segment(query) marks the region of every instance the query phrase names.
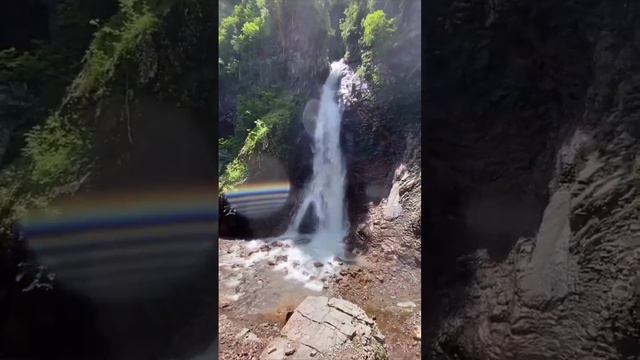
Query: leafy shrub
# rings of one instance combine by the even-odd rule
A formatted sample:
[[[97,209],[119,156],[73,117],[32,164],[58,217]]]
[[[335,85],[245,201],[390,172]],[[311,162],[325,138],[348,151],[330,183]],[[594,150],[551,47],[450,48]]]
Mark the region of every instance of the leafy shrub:
[[[375,49],[377,51],[383,50],[392,36],[397,31],[396,20],[393,18],[388,18],[383,10],[378,10],[369,14],[368,14],[362,23],[363,31],[362,41],[365,46]]]
[[[218,144],[218,150],[219,166],[218,170],[219,174],[222,174],[227,165],[235,158],[240,151],[243,145],[243,141],[237,136],[231,136],[233,137],[219,139]]]
[[[249,95],[239,97],[238,104],[239,121],[234,136],[219,141],[219,160],[224,170],[221,174],[219,187],[222,191],[245,180],[247,173],[247,161],[253,156],[265,153],[283,160],[288,149],[286,138],[295,116],[296,112],[300,107],[299,99],[292,97],[281,91],[272,89],[261,89]]]
[[[144,0],[119,0],[120,16],[113,19],[107,24],[101,27],[94,35],[94,39],[88,49],[84,59],[85,65],[80,75],[72,85],[72,93],[76,96],[80,96],[92,94],[97,97],[104,94],[106,90],[106,85],[113,77],[116,67],[129,58],[140,42],[158,28],[159,20]]]
[[[268,45],[271,41],[267,40],[270,35],[269,27],[270,25],[270,14],[267,8],[264,0],[248,0],[234,6],[232,14],[222,19],[219,28],[218,44],[219,50],[219,69],[222,76],[233,76],[238,77],[241,75],[240,70],[241,60],[250,60],[260,53],[268,52]]]
[[[361,29],[360,27],[362,19],[364,18],[366,9],[360,0],[352,1],[345,11],[345,17],[340,22],[339,28],[343,41],[348,44],[357,42],[360,37]]]
[[[227,167],[224,172],[220,177],[219,188],[221,192],[228,192],[234,186],[243,182],[246,180],[248,172],[247,166],[245,162],[239,159],[234,159]]]
[[[80,131],[70,126],[64,118],[56,114],[51,116],[42,126],[37,126],[27,133],[24,152],[31,164],[30,171],[30,179],[33,183],[43,185],[43,184],[58,183],[70,180],[76,175],[83,162],[83,156],[86,144]]]

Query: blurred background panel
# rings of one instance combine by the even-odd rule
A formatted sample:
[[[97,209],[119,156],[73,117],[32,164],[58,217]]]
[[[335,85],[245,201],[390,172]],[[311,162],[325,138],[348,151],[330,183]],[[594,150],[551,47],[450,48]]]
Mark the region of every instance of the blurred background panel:
[[[106,0],[31,0],[3,3],[0,26],[0,358],[33,359],[143,359],[190,358],[210,348],[216,336],[216,250],[218,209],[217,198],[216,72],[214,4],[206,1]]]

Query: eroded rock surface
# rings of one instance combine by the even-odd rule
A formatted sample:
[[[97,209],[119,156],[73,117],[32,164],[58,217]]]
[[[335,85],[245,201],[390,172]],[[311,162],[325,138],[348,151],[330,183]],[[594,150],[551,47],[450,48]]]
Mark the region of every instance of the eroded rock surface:
[[[630,3],[529,1],[478,1],[458,0],[429,2],[425,23],[432,35],[424,53],[431,78],[425,85],[427,117],[427,186],[425,259],[427,279],[426,317],[429,358],[467,360],[508,359],[638,359],[640,352],[640,321],[639,194],[638,67],[630,60],[638,57],[640,33],[626,24],[635,23],[640,15],[640,8]]]
[[[362,309],[346,300],[321,296],[309,296],[297,307],[286,324],[281,331],[281,336],[272,340],[264,349],[260,357],[261,360],[301,359],[346,359],[350,358],[365,359],[383,359],[387,355],[383,343],[384,336],[379,332],[373,320],[368,317]]]

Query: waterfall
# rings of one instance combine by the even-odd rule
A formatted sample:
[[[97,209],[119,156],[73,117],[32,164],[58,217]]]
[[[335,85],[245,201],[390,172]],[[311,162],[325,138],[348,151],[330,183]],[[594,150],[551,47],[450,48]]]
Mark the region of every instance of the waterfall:
[[[328,256],[332,257],[341,253],[343,249],[343,240],[347,233],[349,225],[346,218],[345,193],[345,185],[346,167],[340,144],[340,135],[342,110],[337,100],[337,94],[340,80],[345,70],[346,66],[342,60],[331,63],[330,73],[322,89],[319,108],[314,130],[313,163],[313,173],[311,179],[303,191],[301,205],[294,216],[289,233],[297,234],[298,238],[305,238],[309,240],[307,247],[314,253],[316,258]],[[313,217],[314,229],[309,233],[304,233],[300,231],[303,221],[309,217]]]
[[[311,179],[302,190],[300,203],[285,234],[266,241],[273,244],[278,243],[264,251],[256,251],[266,245],[263,240],[250,241],[245,245],[251,254],[248,258],[234,258],[230,261],[239,263],[246,267],[263,260],[270,259],[273,270],[285,272],[285,278],[302,282],[306,288],[316,291],[322,291],[326,278],[337,271],[342,261],[335,256],[344,258],[345,253],[344,240],[348,232],[349,226],[346,215],[345,194],[346,166],[340,143],[340,135],[342,115],[342,107],[338,101],[342,79],[350,71],[343,61],[339,61],[331,63],[331,71],[322,89],[315,126],[309,127],[309,132],[313,131],[313,173]]]

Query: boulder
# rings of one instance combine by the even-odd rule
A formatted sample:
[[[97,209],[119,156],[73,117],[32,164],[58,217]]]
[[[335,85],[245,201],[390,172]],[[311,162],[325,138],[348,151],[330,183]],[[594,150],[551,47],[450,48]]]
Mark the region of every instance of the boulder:
[[[380,333],[372,319],[368,317],[364,311],[356,305],[345,300],[334,298],[330,299],[323,296],[309,296],[297,307],[281,331],[280,336],[268,343],[260,356],[260,360],[305,359],[315,358],[322,359],[340,358],[347,354],[356,356],[362,359],[377,359],[386,353],[381,337],[375,335]]]

